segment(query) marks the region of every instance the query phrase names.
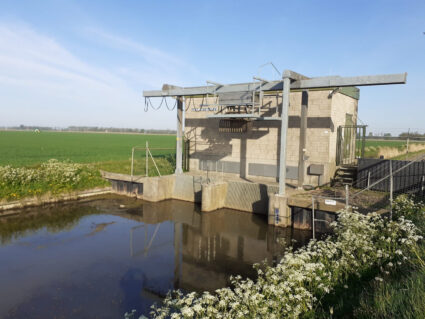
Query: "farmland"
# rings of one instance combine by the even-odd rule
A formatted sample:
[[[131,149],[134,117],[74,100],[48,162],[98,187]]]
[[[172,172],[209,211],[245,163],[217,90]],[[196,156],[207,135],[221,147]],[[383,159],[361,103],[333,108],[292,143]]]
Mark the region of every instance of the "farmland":
[[[139,146],[144,147],[147,140],[151,148],[175,148],[175,136],[171,135],[116,134],[108,133],[81,133],[59,132],[44,132],[38,133],[27,131],[0,131],[0,166],[6,165],[17,166],[26,166],[37,165],[48,160],[53,158],[61,161],[65,160],[69,160],[76,163],[93,163],[117,161],[129,161],[131,154],[131,150],[133,146]],[[152,155],[159,155],[169,153],[171,151],[152,151]]]
[[[131,151],[134,146],[144,147],[148,141],[157,166],[162,174],[170,174],[174,172],[175,136],[167,135],[122,134],[98,133],[43,132],[39,133],[24,131],[0,131],[0,187],[1,185],[0,200],[12,200],[30,196],[37,196],[48,193],[55,194],[104,186],[105,182],[100,176],[99,170],[129,174],[131,170]],[[145,152],[139,150],[135,152],[134,175],[145,175]],[[153,176],[158,174],[150,158],[149,161],[149,175]],[[154,150],[154,148],[168,148],[171,150]]]

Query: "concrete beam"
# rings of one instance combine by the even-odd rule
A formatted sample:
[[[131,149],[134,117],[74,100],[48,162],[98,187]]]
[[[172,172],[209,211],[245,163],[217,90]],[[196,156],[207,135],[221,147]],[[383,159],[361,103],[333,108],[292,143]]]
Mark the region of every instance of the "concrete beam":
[[[315,78],[304,80],[297,81],[291,84],[292,89],[322,88],[333,87],[361,86],[381,85],[398,84],[405,84],[407,77],[407,73],[400,74],[374,75],[368,76],[346,77],[333,76],[335,77],[323,77]]]
[[[283,76],[283,77],[287,77],[293,80],[297,81],[311,79],[308,77],[293,71],[289,70],[285,70]]]

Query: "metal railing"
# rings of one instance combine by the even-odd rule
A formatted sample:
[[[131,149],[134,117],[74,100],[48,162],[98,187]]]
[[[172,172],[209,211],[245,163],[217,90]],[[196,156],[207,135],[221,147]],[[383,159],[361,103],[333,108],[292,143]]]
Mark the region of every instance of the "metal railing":
[[[317,194],[312,195],[312,224],[313,238],[316,238],[316,231],[315,222],[330,222],[320,219],[316,219],[316,206],[320,200],[325,201],[325,204],[330,205],[345,204],[346,209],[355,209],[362,213],[379,212],[384,212],[389,214],[390,218],[392,218],[394,199],[397,196],[403,194],[411,194],[425,201],[425,176],[417,176],[419,179],[419,183],[398,189],[394,187],[394,178],[403,171],[408,172],[410,167],[416,163],[421,162],[425,160],[425,155],[420,155],[413,160],[408,162],[404,166],[395,165],[394,161],[390,159],[388,170],[382,171],[369,172],[367,175],[356,181],[353,186],[346,185],[342,188],[332,188],[327,190],[319,189]],[[376,186],[382,183],[388,183],[388,191],[379,191],[375,190]],[[334,192],[334,195],[329,195],[330,192]],[[359,185],[364,187],[359,189]]]

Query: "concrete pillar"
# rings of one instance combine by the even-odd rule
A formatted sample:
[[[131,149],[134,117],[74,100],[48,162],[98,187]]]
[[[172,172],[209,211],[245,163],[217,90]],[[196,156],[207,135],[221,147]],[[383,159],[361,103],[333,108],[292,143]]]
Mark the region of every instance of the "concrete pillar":
[[[213,211],[225,207],[225,201],[227,193],[227,182],[214,182],[216,183],[202,184],[202,196],[201,211],[206,212]]]
[[[279,195],[285,195],[286,179],[286,145],[288,122],[289,101],[290,85],[290,71],[285,70],[283,74],[283,97],[282,101],[281,124],[280,154],[279,167]]]
[[[298,188],[302,188],[304,182],[305,170],[305,154],[306,144],[307,126],[307,122],[308,100],[308,91],[302,91],[301,116],[300,127],[299,150],[299,154],[298,175]]]
[[[182,153],[183,145],[182,147],[183,129],[183,97],[177,97],[177,124],[176,145],[176,167],[175,174],[179,174],[183,173],[182,164]]]
[[[292,223],[290,207],[288,205],[288,200],[287,196],[278,194],[269,194],[268,220],[268,224],[276,226],[285,227],[290,227]]]
[[[169,199],[173,198],[173,192],[175,184],[175,175],[169,175],[167,176],[146,178],[143,183],[143,200],[153,202]]]

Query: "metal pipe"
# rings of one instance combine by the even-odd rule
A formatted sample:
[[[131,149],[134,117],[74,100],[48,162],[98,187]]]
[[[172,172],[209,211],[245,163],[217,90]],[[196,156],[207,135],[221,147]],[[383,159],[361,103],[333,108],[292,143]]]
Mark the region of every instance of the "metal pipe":
[[[145,169],[145,174],[147,178],[148,176],[148,150],[149,146],[148,145],[148,141],[146,141],[145,158],[146,156],[145,162],[146,166]]]
[[[206,82],[207,84],[211,84],[217,86],[218,87],[222,87],[223,85],[223,84],[216,82],[207,80]]]
[[[151,150],[148,150],[149,154],[151,157],[155,167],[159,176],[161,177],[161,174],[152,155],[153,154],[149,151]]]
[[[283,76],[283,93],[281,117],[281,130],[280,151],[279,174],[279,195],[285,195],[286,169],[286,145],[288,122],[289,100],[290,86],[290,82],[289,71],[285,69]]]
[[[268,80],[255,76],[254,75],[253,79],[256,80],[267,83],[270,82]]]
[[[131,181],[132,181],[134,169],[134,147],[132,148],[132,152],[131,167]]]

